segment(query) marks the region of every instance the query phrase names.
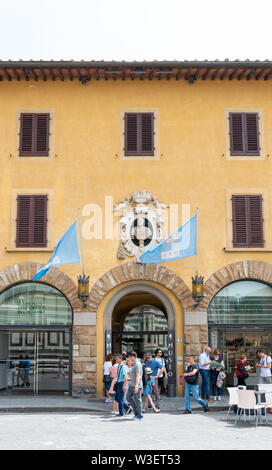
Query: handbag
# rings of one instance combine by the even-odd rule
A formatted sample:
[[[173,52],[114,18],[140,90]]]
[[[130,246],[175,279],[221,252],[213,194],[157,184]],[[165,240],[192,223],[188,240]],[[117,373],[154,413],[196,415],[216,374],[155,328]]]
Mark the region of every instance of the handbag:
[[[109,375],[104,375],[103,378],[103,382],[106,384],[111,382],[111,376]]]
[[[248,372],[243,371],[241,374],[241,378],[243,379],[247,379],[249,376]]]

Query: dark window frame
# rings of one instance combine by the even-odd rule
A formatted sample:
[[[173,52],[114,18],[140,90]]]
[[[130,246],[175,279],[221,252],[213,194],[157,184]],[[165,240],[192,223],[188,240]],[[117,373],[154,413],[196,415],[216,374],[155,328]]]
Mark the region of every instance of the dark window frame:
[[[50,113],[26,113],[24,112],[20,114],[20,122],[19,145],[19,157],[49,157],[49,147],[50,125]],[[25,128],[26,124],[28,126],[28,130],[29,134],[27,136],[27,129]],[[43,150],[39,150],[39,145],[43,146]],[[24,149],[25,144],[27,148],[29,149]],[[44,119],[44,124],[41,123]],[[28,124],[26,123],[28,118]],[[30,122],[30,117],[31,119],[31,125]]]
[[[232,214],[233,236],[233,248],[264,248],[265,241],[264,238],[263,200],[262,194],[253,194],[249,195],[237,194],[232,196]],[[254,203],[256,207],[252,207]],[[259,241],[255,240],[259,237]],[[244,236],[244,241],[241,240]],[[240,214],[239,216],[238,210]]]
[[[229,112],[229,125],[230,147],[230,156],[260,156],[260,128],[259,123],[260,117],[258,112]],[[254,129],[255,133],[254,137],[256,142],[256,147],[253,151],[249,149],[250,145],[250,139],[252,139],[252,134],[249,133],[249,119],[251,119],[251,126],[253,122],[253,118],[255,118],[256,129]],[[235,145],[234,138],[238,139],[238,141],[240,137],[240,141],[242,149],[235,149]],[[241,132],[238,128],[234,129],[234,126],[239,126],[238,118],[242,119],[240,120]],[[234,121],[235,117],[237,119],[236,124]],[[252,140],[251,143],[252,146]]]
[[[155,120],[154,112],[125,112],[124,117],[125,122],[124,131],[124,156],[154,156],[155,152],[154,139],[154,118]],[[135,148],[133,150],[129,149],[131,143],[129,133],[129,127],[131,124],[131,130],[134,135],[135,136],[131,135],[132,140],[134,139]],[[144,137],[144,133],[146,138],[145,143],[150,144],[149,150],[144,149],[143,141]],[[136,127],[133,128],[133,123],[129,124],[129,118],[136,120]],[[149,116],[150,118],[150,122],[143,123],[143,118]],[[144,132],[144,125],[146,126],[146,130]],[[151,133],[148,135],[149,131]]]
[[[17,196],[17,208],[16,231],[16,248],[47,248],[47,235],[48,195],[44,194],[27,195],[21,194]],[[42,207],[43,218],[40,222],[39,218],[41,207]],[[37,207],[41,201],[43,206]]]

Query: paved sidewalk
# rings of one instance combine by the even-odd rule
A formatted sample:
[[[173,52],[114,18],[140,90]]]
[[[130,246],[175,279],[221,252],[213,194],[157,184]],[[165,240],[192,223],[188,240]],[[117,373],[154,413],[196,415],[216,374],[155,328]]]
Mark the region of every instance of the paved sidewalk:
[[[32,396],[23,396],[1,395],[0,393],[0,413],[9,412],[48,412],[52,411],[59,412],[97,412],[106,413],[112,409],[112,403],[105,403],[104,398],[75,398],[68,396],[52,396],[48,395]],[[163,395],[161,399],[161,412],[168,412],[183,411],[185,408],[185,401],[183,397],[169,398]],[[221,401],[213,401],[209,402],[209,407],[211,411],[220,411],[228,409],[228,396],[223,396]],[[200,405],[191,397],[191,404],[192,410],[201,409]]]

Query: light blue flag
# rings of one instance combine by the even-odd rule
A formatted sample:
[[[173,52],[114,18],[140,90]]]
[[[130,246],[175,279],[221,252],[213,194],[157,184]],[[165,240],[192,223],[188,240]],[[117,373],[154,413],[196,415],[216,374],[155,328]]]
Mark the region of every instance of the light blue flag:
[[[67,230],[61,238],[57,244],[53,253],[47,264],[40,269],[35,275],[33,279],[35,281],[40,279],[44,276],[51,266],[55,266],[67,264],[80,263],[80,257],[78,249],[77,236],[77,221],[75,221]]]
[[[150,250],[145,251],[140,258],[140,262],[143,264],[159,263],[178,259],[191,256],[196,255],[197,249],[196,236],[197,238],[197,213],[193,217],[177,230],[174,232],[167,238]]]

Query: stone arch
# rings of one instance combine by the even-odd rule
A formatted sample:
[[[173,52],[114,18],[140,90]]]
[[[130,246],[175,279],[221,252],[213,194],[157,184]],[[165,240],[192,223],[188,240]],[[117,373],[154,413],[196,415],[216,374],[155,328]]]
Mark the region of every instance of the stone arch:
[[[93,312],[97,311],[99,305],[105,296],[114,288],[129,281],[151,281],[167,288],[174,294],[180,303],[183,309],[192,307],[192,300],[191,291],[183,280],[175,273],[167,268],[157,264],[142,265],[137,263],[128,262],[115,267],[110,270],[100,277],[92,287],[90,292],[89,307]]]
[[[52,285],[64,294],[71,304],[73,311],[80,311],[82,308],[81,303],[78,298],[77,291],[77,287],[71,278],[58,268],[56,267],[52,267],[41,280],[41,282]],[[42,263],[32,262],[22,262],[24,263],[15,264],[7,267],[0,271],[0,293],[12,285],[18,283],[32,280],[35,274],[43,265]]]
[[[225,286],[235,281],[245,279],[252,279],[262,281],[268,284],[272,285],[272,264],[259,260],[243,260],[229,264],[217,271],[209,277],[204,285],[204,291],[205,295],[204,300],[200,303],[204,310],[208,308],[211,301],[217,292]]]
[[[110,330],[111,328],[112,313],[114,308],[123,297],[129,294],[137,292],[146,293],[152,294],[160,300],[164,306],[167,312],[168,324],[168,329],[175,329],[175,309],[172,303],[167,294],[158,287],[140,282],[123,286],[114,294],[112,296],[105,307],[104,314],[104,330]]]

